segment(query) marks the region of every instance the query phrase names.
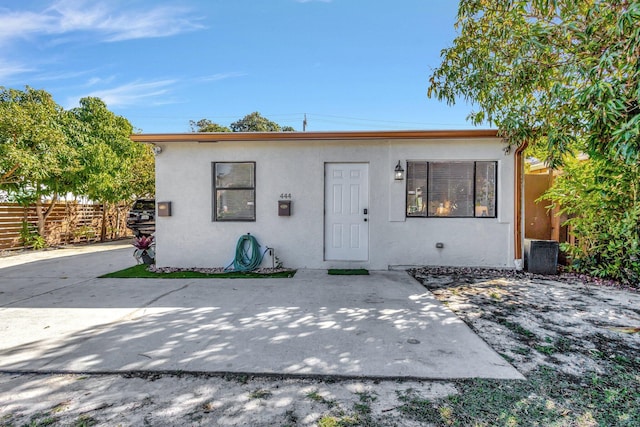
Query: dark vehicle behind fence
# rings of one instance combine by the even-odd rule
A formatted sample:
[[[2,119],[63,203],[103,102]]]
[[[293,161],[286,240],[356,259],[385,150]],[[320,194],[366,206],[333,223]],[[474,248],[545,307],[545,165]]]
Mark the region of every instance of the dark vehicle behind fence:
[[[155,199],[138,199],[133,205],[128,214],[127,221],[127,227],[131,229],[135,236],[150,235],[155,232]]]

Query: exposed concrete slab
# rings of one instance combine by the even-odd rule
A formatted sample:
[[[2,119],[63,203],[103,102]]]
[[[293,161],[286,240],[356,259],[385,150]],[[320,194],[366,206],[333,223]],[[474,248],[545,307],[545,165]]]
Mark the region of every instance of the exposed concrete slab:
[[[0,371],[88,371],[169,370],[282,374],[433,378],[455,378],[474,377],[523,379],[521,375],[417,282],[404,272],[392,271],[373,272],[368,276],[328,276],[324,270],[300,270],[293,279],[186,279],[180,280],[146,279],[95,279],[96,275],[132,265],[131,248],[104,247],[110,249],[19,263],[14,260],[6,267],[0,262]]]

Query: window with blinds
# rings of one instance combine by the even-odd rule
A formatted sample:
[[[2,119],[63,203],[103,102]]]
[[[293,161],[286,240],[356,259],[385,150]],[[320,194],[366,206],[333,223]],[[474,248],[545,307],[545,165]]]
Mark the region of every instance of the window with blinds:
[[[406,216],[411,217],[475,217],[496,218],[496,198],[497,162],[493,161],[430,162],[424,161],[407,161],[407,179]]]
[[[255,162],[217,162],[213,164],[213,175],[214,209],[213,221],[255,221],[256,217],[255,212]]]

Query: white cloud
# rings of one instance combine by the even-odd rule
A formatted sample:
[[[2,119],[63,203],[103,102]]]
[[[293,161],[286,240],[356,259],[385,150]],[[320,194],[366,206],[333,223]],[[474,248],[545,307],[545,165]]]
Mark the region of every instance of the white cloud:
[[[184,10],[174,8],[158,8],[147,13],[139,15],[134,23],[130,22],[130,16],[121,16],[111,19],[105,23],[104,30],[110,33],[107,41],[118,41],[130,39],[164,37],[175,35],[180,33],[202,29],[204,26],[195,22],[188,18],[179,16],[184,15]]]
[[[96,77],[92,77],[94,78],[90,78],[87,83],[87,86],[93,86],[101,82],[102,80],[103,79]]]
[[[72,108],[77,106],[80,99],[84,97],[97,97],[106,103],[109,108],[122,107],[127,107],[139,105],[157,105],[170,103],[167,98],[171,85],[175,84],[177,80],[158,80],[160,81],[143,82],[137,81],[121,85],[113,88],[93,91],[68,100],[66,108]]]
[[[32,12],[10,12],[3,8],[0,12],[0,42],[14,38],[26,37],[31,34],[44,31],[46,33],[53,24],[54,19],[49,16]]]
[[[110,76],[106,78],[96,77],[91,78],[86,82],[86,86],[89,87],[94,86],[100,84],[107,84],[111,82],[115,79],[115,76]]]
[[[34,71],[34,69],[30,68],[20,64],[13,64],[6,61],[2,58],[0,58],[0,81],[5,81],[10,79],[14,75],[20,74],[22,73]]]
[[[185,8],[161,6],[143,10],[128,10],[117,2],[109,2],[97,3],[84,0],[60,0],[41,12],[27,11],[10,11],[0,8],[0,44],[19,38],[43,35],[59,35],[77,32],[91,32],[100,34],[103,41],[119,41],[132,39],[164,37],[205,28]]]
[[[201,82],[211,82],[216,81],[245,76],[247,75],[247,73],[241,72],[230,72],[226,73],[219,73],[207,76],[202,77],[198,80]]]
[[[83,0],[61,0],[49,9],[59,15],[58,25],[63,32],[84,30],[89,31],[93,30],[104,33],[106,41],[119,41],[131,39],[162,37],[174,35],[182,32],[191,31],[203,28],[200,24],[196,23],[194,19],[187,16],[188,11],[182,8],[161,6],[146,10],[117,10],[113,7],[113,3],[109,3],[111,9],[103,4],[88,3]]]
[[[31,80],[38,81],[53,81],[62,80],[75,79],[82,76],[87,74],[92,71],[86,70],[84,71],[71,71],[52,73],[44,73],[33,76]]]

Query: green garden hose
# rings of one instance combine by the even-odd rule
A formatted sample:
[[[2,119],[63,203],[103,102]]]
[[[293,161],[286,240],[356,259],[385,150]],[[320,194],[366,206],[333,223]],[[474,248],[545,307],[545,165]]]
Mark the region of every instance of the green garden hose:
[[[236,246],[235,257],[232,263],[234,271],[245,272],[253,271],[259,267],[262,261],[264,254],[268,249],[261,253],[260,252],[260,246],[256,238],[248,233],[239,238]],[[231,267],[231,263],[227,268]]]

